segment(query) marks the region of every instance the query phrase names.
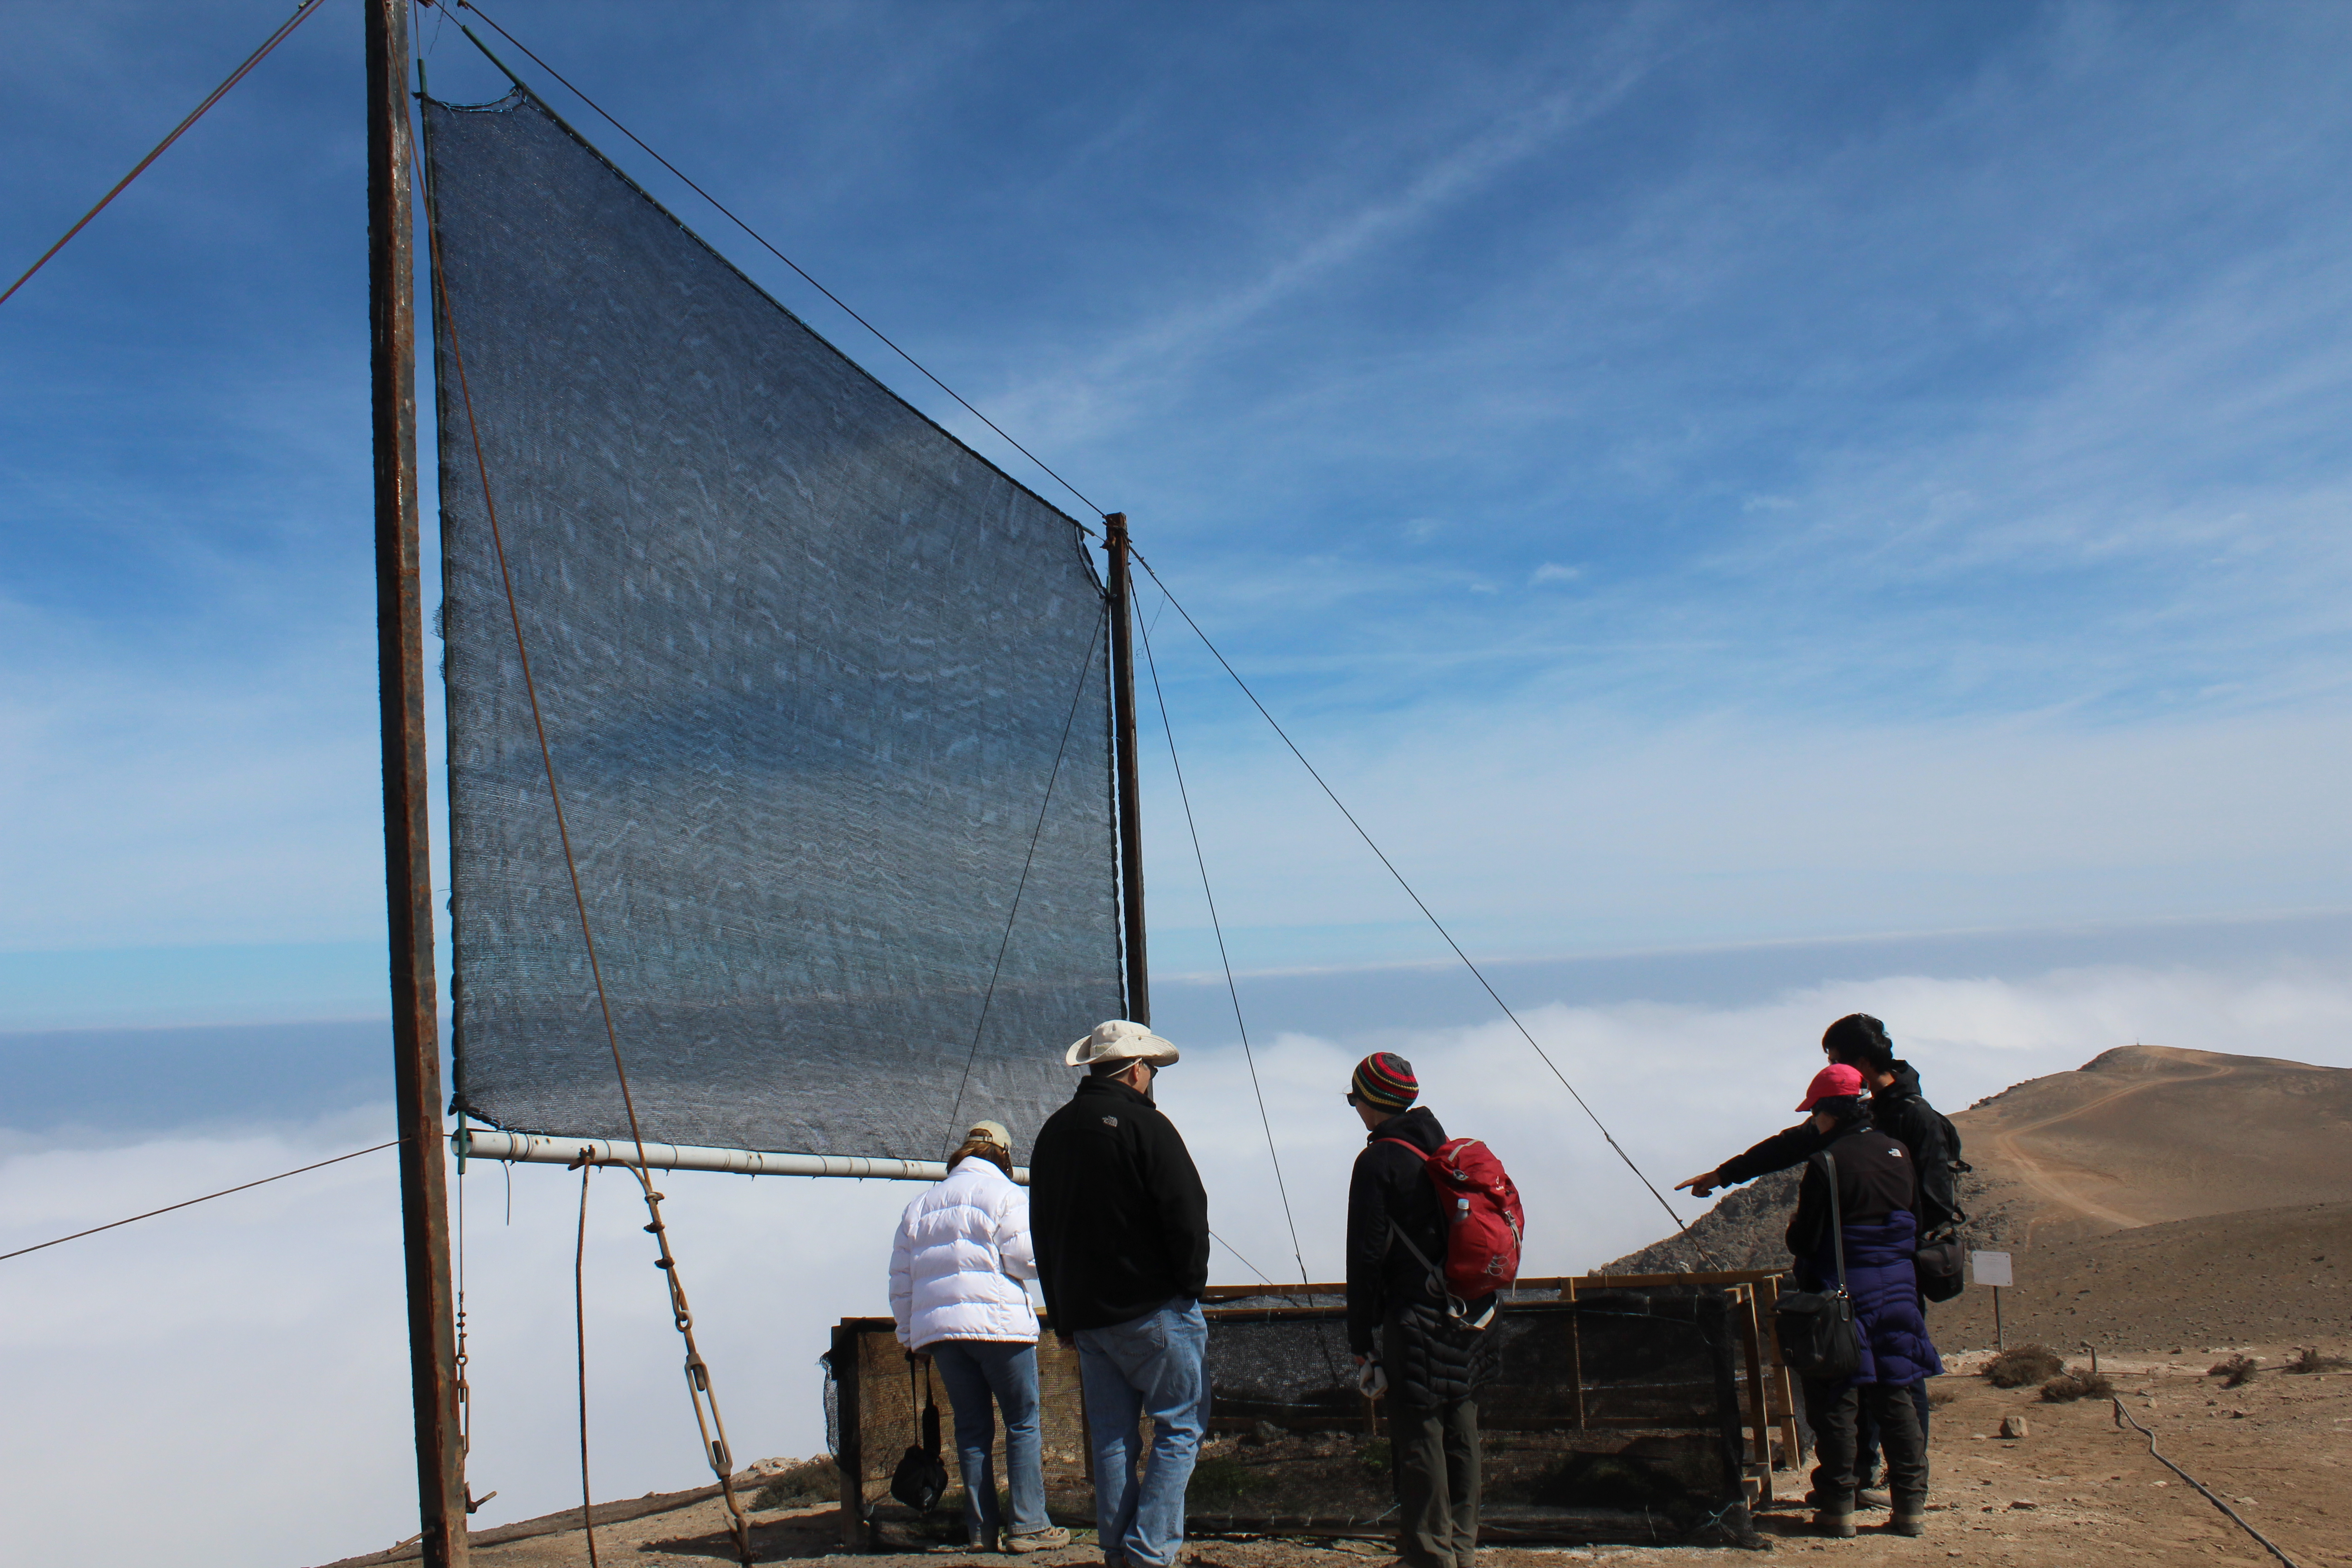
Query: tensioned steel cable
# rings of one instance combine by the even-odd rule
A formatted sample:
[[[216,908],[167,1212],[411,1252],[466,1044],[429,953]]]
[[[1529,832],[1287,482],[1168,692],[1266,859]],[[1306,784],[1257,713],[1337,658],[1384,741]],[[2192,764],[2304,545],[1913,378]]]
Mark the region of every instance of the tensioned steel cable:
[[[263,43],[24,272],[0,294],[0,303],[4,303],[84,228],[221,99],[235,87],[306,19],[321,6],[320,0],[301,0],[294,14],[278,26]]]
[[[722,1418],[693,1333],[692,1316],[659,1208],[663,1195],[652,1187],[645,1143],[602,973],[535,682],[470,391],[458,329],[449,305],[441,255],[434,185],[425,175],[419,161],[437,320],[446,329],[494,550],[518,652],[519,668],[525,689],[586,954],[637,1159],[634,1168],[649,1216],[646,1231],[654,1236],[657,1249],[656,1268],[664,1272],[676,1326],[685,1342],[687,1379],[705,1456],[716,1476],[729,1511],[730,1528],[743,1568],[754,1565],[748,1521],[733,1490],[731,1459]]]
[[[1689,1232],[1690,1228],[1617,1141],[1509,1005],[1349,809],[1252,689],[1139,552],[1132,552],[1134,557],[1213,657],[1436,931],[1588,1117],[1615,1153],[1666,1212],[1682,1237],[1712,1267],[1716,1261]]]
[[[5,1253],[0,1253],[0,1262],[212,1200],[396,1146],[402,1140],[394,1140],[178,1203]]]
[[[1104,512],[1075,486],[976,407],[897,342],[643,140],[470,0],[454,2],[477,16],[522,54],[761,246],[1057,483],[1097,517]],[[503,71],[506,68],[461,24],[460,29]],[[1092,537],[1094,531],[1080,522],[1080,530]]]
[[[1016,889],[974,1031],[972,1042],[951,1110],[947,1135],[951,1152],[957,1141],[955,1125],[982,1041],[985,1024],[1017,919],[1020,905],[1049,811],[1052,796],[1078,709],[1081,705],[1108,611],[1108,605],[1097,618],[1062,734]]]
[[[1312,1281],[1306,1266],[1262,1090],[1214,900],[1170,719],[1151,648],[1149,630],[1139,623],[1147,665],[1171,754],[1171,764],[1228,989],[1268,1148],[1287,1226],[1294,1243],[1294,1254],[1304,1285]]]
[[[2126,1413],[2120,1398],[2111,1398],[2116,1425],[2119,1428],[2126,1421],[2147,1439],[2148,1454],[2197,1490],[2287,1568],[2299,1568],[2292,1558],[2252,1525],[2222,1499],[2157,1449],[2155,1434]]]

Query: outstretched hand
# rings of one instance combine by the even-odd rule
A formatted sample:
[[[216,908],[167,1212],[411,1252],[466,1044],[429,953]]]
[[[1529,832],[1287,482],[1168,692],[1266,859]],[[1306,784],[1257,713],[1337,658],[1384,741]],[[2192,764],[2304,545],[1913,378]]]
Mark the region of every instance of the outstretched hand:
[[[1695,1197],[1703,1198],[1709,1196],[1721,1183],[1717,1171],[1711,1170],[1676,1184],[1675,1191],[1690,1190]]]

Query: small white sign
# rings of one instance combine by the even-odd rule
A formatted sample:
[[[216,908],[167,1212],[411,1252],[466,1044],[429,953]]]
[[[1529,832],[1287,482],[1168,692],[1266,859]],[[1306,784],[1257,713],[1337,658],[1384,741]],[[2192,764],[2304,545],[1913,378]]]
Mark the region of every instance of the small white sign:
[[[1974,1282],[1979,1285],[1997,1287],[2013,1287],[2011,1256],[2009,1252],[1974,1251],[1970,1255]]]

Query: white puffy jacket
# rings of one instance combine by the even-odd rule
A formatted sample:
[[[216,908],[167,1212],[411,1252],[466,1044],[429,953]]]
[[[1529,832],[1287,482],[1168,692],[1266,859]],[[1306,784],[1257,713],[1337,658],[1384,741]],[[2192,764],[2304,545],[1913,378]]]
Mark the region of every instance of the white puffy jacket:
[[[908,1205],[895,1239],[891,1271],[891,1303],[899,1342],[916,1351],[943,1340],[1034,1342],[1039,1333],[1038,1321],[1023,1281],[1037,1278],[1029,1223],[1028,1194],[989,1159],[972,1155],[961,1162],[945,1180]]]

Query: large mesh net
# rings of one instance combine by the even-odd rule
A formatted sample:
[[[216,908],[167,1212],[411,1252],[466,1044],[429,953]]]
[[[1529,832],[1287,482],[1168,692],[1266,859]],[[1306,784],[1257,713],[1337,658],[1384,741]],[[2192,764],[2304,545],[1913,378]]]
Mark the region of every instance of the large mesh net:
[[[1593,1292],[1572,1300],[1512,1304],[1493,1327],[1496,1375],[1479,1395],[1482,1536],[1488,1541],[1743,1542],[1752,1539],[1745,1487],[1738,1324],[1724,1290],[1679,1286]],[[1381,1536],[1395,1530],[1393,1409],[1368,1406],[1355,1388],[1342,1308],[1280,1305],[1213,1308],[1209,1313],[1210,1426],[1187,1492],[1187,1528],[1196,1533],[1316,1533]],[[842,1338],[859,1346],[856,1397],[845,1394],[838,1454],[883,1542],[956,1530],[952,1499],[924,1521],[887,1497],[889,1475],[917,1430],[907,1370],[887,1320],[847,1320]],[[1076,1354],[1046,1337],[1039,1346],[1046,1489],[1055,1516],[1073,1525],[1093,1522]]]
[[[1059,1047],[1121,1008],[1103,595],[1074,524],[902,402],[738,273],[527,93],[480,109],[424,106],[440,298],[436,312],[448,712],[457,1105],[506,1129],[593,1137],[627,1134],[509,611],[510,581],[604,982],[646,1137],[727,1147],[935,1159],[974,1116],[1001,1119],[1024,1141],[1068,1091]]]

